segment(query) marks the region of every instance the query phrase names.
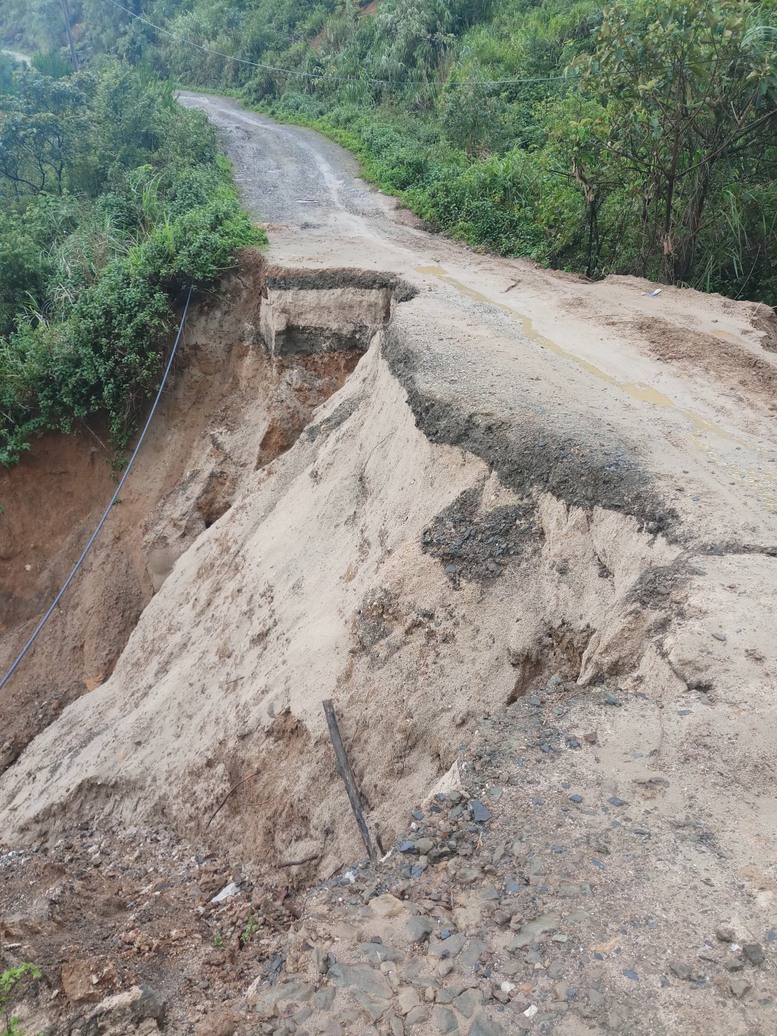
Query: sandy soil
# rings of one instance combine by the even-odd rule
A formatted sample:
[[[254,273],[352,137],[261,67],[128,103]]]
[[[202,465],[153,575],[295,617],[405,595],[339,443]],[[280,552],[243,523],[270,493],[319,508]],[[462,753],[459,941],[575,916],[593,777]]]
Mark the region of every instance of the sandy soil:
[[[774,779],[777,571],[777,485],[772,322],[760,307],[619,277],[598,284],[474,252],[424,231],[392,202],[358,180],[352,158],[309,131],[275,125],[224,100],[183,95],[219,125],[247,203],[268,226],[273,278],[249,255],[220,300],[203,301],[190,326],[182,373],[134,477],[131,518],[105,547],[101,587],[132,557],[139,616],[117,623],[110,679],[88,689],[81,664],[64,663],[56,636],[45,642],[0,709],[29,716],[43,672],[56,684],[75,685],[65,709],[30,728],[36,735],[0,778],[0,823],[6,848],[6,907],[22,955],[42,957],[46,981],[25,1010],[68,1031],[83,1023],[61,973],[75,913],[46,908],[47,865],[81,874],[83,896],[106,874],[122,887],[112,940],[136,919],[143,885],[125,846],[140,836],[162,839],[155,871],[172,884],[170,913],[148,911],[160,931],[174,923],[193,941],[213,939],[200,865],[178,869],[169,861],[210,852],[223,882],[240,867],[246,904],[280,886],[303,898],[284,921],[262,907],[262,938],[240,941],[208,980],[235,1012],[225,1031],[253,1032],[264,991],[305,971],[291,962],[317,924],[334,947],[337,910],[370,927],[369,898],[388,887],[420,911],[484,943],[483,962],[468,962],[483,1010],[446,1017],[439,975],[420,1014],[347,995],[300,1019],[287,1005],[262,1016],[265,1032],[621,1033],[770,1033],[776,1030],[774,909],[777,814]],[[408,819],[452,765],[469,766],[468,795],[498,787],[492,826],[480,828],[466,854],[477,875],[441,860],[418,874],[396,871],[392,857],[343,900],[342,872],[363,854],[337,775],[320,705],[334,698],[374,838],[384,853],[408,834]],[[104,472],[69,512],[72,538],[37,552],[35,581],[23,560],[44,539],[7,524],[2,555],[14,570],[6,652],[23,635],[103,493]],[[374,320],[354,318],[366,274],[394,276],[390,319],[361,358],[337,352],[272,361],[259,340],[262,307],[272,306],[278,335],[342,344]],[[104,993],[142,979],[181,1001],[167,1017],[173,1032],[195,1032],[208,995],[196,993],[200,950],[180,961],[160,933],[140,976],[106,951],[116,970]],[[92,621],[110,627],[117,609],[84,582],[71,598],[73,655]],[[27,487],[63,445],[49,443],[8,478],[6,490],[33,512]],[[511,949],[492,910],[465,906],[480,895],[505,913],[513,931],[551,914],[560,921]],[[63,469],[79,483],[89,462],[82,442]],[[96,914],[78,936],[95,959]],[[156,1031],[158,1019],[147,1015],[120,1031]],[[762,948],[742,961],[731,941]],[[323,905],[305,888],[326,882]],[[36,935],[34,911],[47,913]]]

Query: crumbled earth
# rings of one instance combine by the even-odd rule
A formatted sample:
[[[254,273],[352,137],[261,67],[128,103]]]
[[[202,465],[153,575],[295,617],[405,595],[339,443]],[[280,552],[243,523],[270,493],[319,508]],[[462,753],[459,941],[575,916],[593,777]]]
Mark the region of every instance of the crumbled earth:
[[[35,958],[44,972],[20,1008],[21,1019],[51,1033],[84,1034],[92,1032],[210,1034],[356,1034],[449,1033],[500,1036],[522,1031],[549,1034],[665,1034],[715,1031],[765,1036],[776,1027],[777,928],[770,926],[751,891],[732,874],[720,838],[681,787],[683,774],[661,769],[661,749],[635,739],[629,787],[612,779],[603,763],[616,725],[645,707],[647,696],[612,685],[588,693],[556,677],[496,715],[483,717],[474,736],[461,745],[452,769],[407,818],[407,829],[380,864],[358,861],[309,891],[299,884],[305,861],[279,872],[276,884],[254,881],[250,869],[136,830],[109,837],[85,824],[78,838],[51,851],[43,847],[0,857],[6,899],[14,905],[3,922],[7,961]],[[669,907],[676,895],[686,898],[681,916]]]

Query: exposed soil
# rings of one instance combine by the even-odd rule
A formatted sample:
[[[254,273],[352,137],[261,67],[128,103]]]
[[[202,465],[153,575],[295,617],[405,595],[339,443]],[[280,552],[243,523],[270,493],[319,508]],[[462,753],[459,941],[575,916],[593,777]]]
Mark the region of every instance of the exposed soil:
[[[24,677],[11,681],[0,697],[0,773],[11,764],[33,737],[76,698],[95,689],[109,677],[139,617],[178,559],[201,533],[226,513],[245,478],[289,449],[308,422],[314,409],[341,387],[362,355],[356,348],[325,354],[271,359],[258,345],[259,301],[264,269],[247,256],[242,274],[225,282],[220,299],[204,299],[194,305],[173,386],[160,407],[160,418],[108,524],[62,608],[53,617],[24,663]],[[0,616],[0,666],[6,671],[74,564],[113,491],[114,478],[107,449],[96,433],[85,431],[75,436],[49,435],[39,441],[16,469],[0,473],[0,574],[3,589]]]
[[[633,330],[647,341],[653,354],[664,362],[670,362],[686,369],[690,376],[699,371],[719,382],[723,390],[729,392],[741,390],[740,398],[753,408],[760,402],[771,412],[777,411],[777,360],[760,350],[775,351],[771,344],[772,331],[768,331],[768,323],[756,314],[753,321],[754,326],[763,328],[766,332],[759,346],[754,346],[750,355],[743,349],[741,341],[731,341],[685,328],[678,328],[668,321],[658,318],[634,321]]]
[[[91,1036],[428,1033],[498,1036],[524,1031],[571,1036],[775,1032],[775,782],[777,444],[769,397],[773,365],[757,307],[670,288],[651,298],[648,283],[621,277],[599,284],[481,255],[422,232],[354,177],[353,160],[307,131],[277,126],[228,102],[187,95],[220,125],[247,199],[275,229],[268,264],[249,252],[218,295],[198,300],[171,390],[98,550],[0,703],[6,751],[0,785],[3,966],[33,959],[44,974],[17,999],[25,1030]],[[4,655],[11,659],[88,535],[113,482],[99,445],[88,431],[72,440],[46,439],[1,483]],[[333,698],[372,837],[385,858],[369,865],[336,768],[321,703]]]

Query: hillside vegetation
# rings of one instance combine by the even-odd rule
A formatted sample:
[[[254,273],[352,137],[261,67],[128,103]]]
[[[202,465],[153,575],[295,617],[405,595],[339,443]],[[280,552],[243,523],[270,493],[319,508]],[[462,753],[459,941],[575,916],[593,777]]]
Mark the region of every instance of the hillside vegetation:
[[[596,276],[617,272],[777,303],[777,0],[626,0],[604,9],[590,0],[377,0],[364,7],[350,0],[137,0],[81,0],[72,10],[80,47],[85,54],[108,50],[190,86],[240,91],[247,100],[282,118],[300,120],[323,128],[359,153],[371,178],[401,197],[431,224],[475,245]],[[42,26],[56,23],[54,0],[40,0],[53,11],[38,23],[38,42],[48,46]]]
[[[164,346],[174,324],[177,304],[189,285],[214,279],[231,261],[236,248],[263,239],[240,209],[227,164],[217,151],[214,134],[202,115],[180,109],[168,84],[110,59],[97,60],[77,75],[65,75],[58,55],[48,55],[39,63],[49,74],[4,62],[0,74],[0,465],[14,462],[35,433],[48,429],[70,430],[75,422],[96,418],[100,426],[106,423],[113,446],[123,448],[132,433],[138,413],[158,383]]]

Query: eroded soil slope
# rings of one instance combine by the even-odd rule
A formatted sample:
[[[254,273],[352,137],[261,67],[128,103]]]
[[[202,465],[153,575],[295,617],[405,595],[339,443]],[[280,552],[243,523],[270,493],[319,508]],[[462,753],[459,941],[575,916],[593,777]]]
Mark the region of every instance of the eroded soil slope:
[[[260,301],[265,282],[260,258],[247,254],[241,270],[222,285],[219,295],[201,298],[192,312],[171,386],[137,466],[74,587],[26,659],[20,675],[0,695],[0,773],[16,759],[23,747],[76,697],[93,690],[109,676],[140,615],[181,554],[228,509],[244,477],[291,446],[317,406],[340,387],[359,359],[360,351],[346,348],[330,354],[271,358],[260,346]],[[73,566],[113,491],[115,483],[103,430],[85,429],[74,437],[46,435],[16,469],[0,473],[0,601],[0,665],[5,673]]]
[[[188,97],[222,122],[240,178],[264,176],[275,234],[268,271],[252,258],[193,319],[180,373],[94,575],[75,588],[64,654],[55,629],[16,684],[14,712],[30,718],[40,673],[73,700],[56,719],[36,720],[36,735],[0,778],[5,921],[15,956],[40,959],[45,977],[23,1004],[29,1029],[49,1023],[59,1032],[292,1033],[679,1033],[765,1034],[776,1030],[774,901],[777,804],[774,791],[777,531],[772,352],[757,307],[671,290],[651,298],[648,284],[623,278],[599,285],[481,256],[423,233],[355,179],[338,151],[302,131],[274,127],[225,103]],[[105,593],[124,543],[132,561],[137,618],[120,623],[105,680],[88,692],[83,659],[109,608]],[[332,697],[382,862],[368,865],[334,762],[321,706]],[[26,583],[19,532],[6,553],[15,566],[13,637],[20,638],[48,584]],[[81,511],[73,494],[70,529],[87,522],[100,494],[97,480]],[[57,545],[62,569],[78,538]]]

